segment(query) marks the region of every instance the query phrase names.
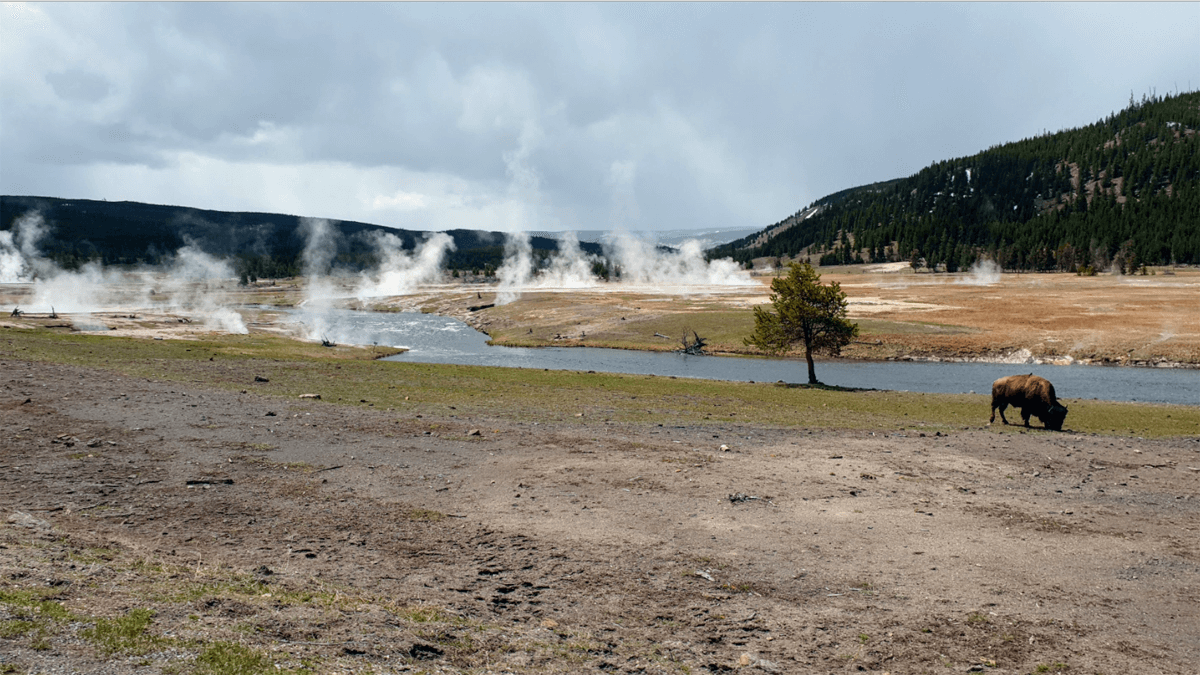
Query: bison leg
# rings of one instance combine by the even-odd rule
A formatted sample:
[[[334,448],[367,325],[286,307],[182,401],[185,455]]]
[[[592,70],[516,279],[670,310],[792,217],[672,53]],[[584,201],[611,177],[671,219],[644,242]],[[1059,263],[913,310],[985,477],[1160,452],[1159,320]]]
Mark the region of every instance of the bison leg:
[[[1022,407],[1021,414],[1025,427],[1028,428],[1030,427],[1030,417],[1031,413]]]
[[[1002,420],[1003,424],[1007,425],[1009,424],[1005,416],[1004,412],[1008,405],[1007,403],[999,403],[993,404],[991,417],[988,424],[990,424],[994,421],[997,409],[999,410],[999,413]]]

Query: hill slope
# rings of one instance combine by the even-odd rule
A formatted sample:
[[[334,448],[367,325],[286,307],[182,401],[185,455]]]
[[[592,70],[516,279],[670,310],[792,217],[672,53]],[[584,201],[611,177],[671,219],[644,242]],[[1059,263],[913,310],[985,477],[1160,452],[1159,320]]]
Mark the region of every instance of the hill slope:
[[[34,213],[43,218],[46,234],[37,242],[40,253],[68,270],[95,259],[105,264],[157,264],[190,241],[212,256],[236,258],[238,273],[261,277],[293,276],[300,272],[300,257],[305,245],[301,216],[247,212],[229,212],[131,202],[116,202],[24,196],[0,196],[0,231],[13,230],[18,219]],[[411,250],[429,234],[352,221],[329,221],[338,234],[335,266],[359,270],[373,263],[376,252],[370,241],[376,233],[391,233],[402,240],[405,249]],[[504,233],[460,229],[447,231],[457,245],[446,261],[450,269],[475,269],[498,268],[503,258]],[[558,249],[554,238],[535,236],[530,238],[535,255],[544,255]],[[589,253],[600,254],[600,245],[583,243],[580,247]]]
[[[731,256],[741,263],[760,256],[795,256],[803,252],[822,254],[822,263],[924,260],[931,268],[943,263],[950,272],[968,266],[983,255],[1010,269],[1037,270],[1074,270],[1086,266],[1105,269],[1114,264],[1128,270],[1144,264],[1200,263],[1200,91],[1166,97],[1148,97],[1087,127],[1058,132],[990,148],[973,156],[938,162],[909,177],[846,190],[827,196],[757,234],[711,249],[710,257]]]

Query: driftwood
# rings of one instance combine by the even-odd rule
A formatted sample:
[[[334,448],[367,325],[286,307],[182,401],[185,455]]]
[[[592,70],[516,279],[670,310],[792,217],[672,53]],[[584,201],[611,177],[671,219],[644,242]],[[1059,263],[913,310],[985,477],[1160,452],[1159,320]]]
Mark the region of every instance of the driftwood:
[[[59,318],[53,306],[51,308],[51,312],[48,318],[53,319],[57,319]]]
[[[19,316],[23,313],[22,312],[19,308],[20,307],[15,307],[12,311],[10,315],[12,317],[21,317]]]
[[[487,304],[475,306],[469,306],[467,310],[471,312],[482,311],[480,310],[491,308],[495,306],[493,302],[492,304]]]
[[[677,350],[676,353],[692,355],[705,355],[704,348],[707,345],[705,339],[700,337],[695,331],[691,331],[694,338],[694,342],[690,342],[686,331],[682,338],[682,348]]]
[[[323,336],[322,339],[322,343],[321,343],[323,347],[336,347],[337,345],[329,340]]]

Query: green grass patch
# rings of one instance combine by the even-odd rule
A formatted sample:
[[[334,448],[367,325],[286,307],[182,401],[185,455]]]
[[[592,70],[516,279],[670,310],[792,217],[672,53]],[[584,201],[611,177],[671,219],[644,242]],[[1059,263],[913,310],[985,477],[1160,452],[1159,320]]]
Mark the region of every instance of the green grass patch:
[[[153,620],[154,612],[143,608],[131,609],[125,616],[111,619],[97,618],[94,627],[82,630],[80,634],[107,655],[121,654],[134,655],[143,655],[153,650],[163,642],[161,638],[148,634],[147,630]]]
[[[55,589],[0,589],[0,604],[6,604],[9,612],[15,618],[0,622],[0,638],[14,639],[25,637],[30,637],[29,647],[36,651],[44,651],[51,648],[49,638],[61,631],[67,621],[77,618],[59,602],[46,598],[56,593]]]
[[[159,341],[52,333],[48,330],[0,330],[0,357],[104,368],[134,376],[191,383],[294,399],[305,392],[322,395],[317,405],[337,403],[395,410],[401,416],[475,415],[519,421],[556,421],[583,424],[607,420],[639,423],[721,425],[733,423],[798,428],[917,429],[931,431],[984,425],[991,411],[987,395],[948,395],[685,379],[649,376],[374,361],[369,349],[327,348],[269,336],[224,336],[198,341]],[[1155,437],[1200,434],[1200,407],[1101,402],[1063,399],[1070,409],[1064,428],[1073,432]],[[797,361],[793,376],[803,377],[803,362]],[[1021,428],[996,425],[992,429],[1015,432]],[[270,382],[253,384],[255,374]]]
[[[45,589],[0,589],[0,603],[9,605],[15,614],[56,621],[66,621],[72,618],[71,613],[59,602],[45,598],[58,592],[54,588]]]
[[[196,674],[201,675],[254,675],[280,672],[275,668],[273,660],[266,655],[241,644],[229,642],[217,642],[205,648],[196,659]]]
[[[24,620],[8,620],[0,622],[0,639],[9,639],[21,637],[35,630],[39,626],[36,622]]]

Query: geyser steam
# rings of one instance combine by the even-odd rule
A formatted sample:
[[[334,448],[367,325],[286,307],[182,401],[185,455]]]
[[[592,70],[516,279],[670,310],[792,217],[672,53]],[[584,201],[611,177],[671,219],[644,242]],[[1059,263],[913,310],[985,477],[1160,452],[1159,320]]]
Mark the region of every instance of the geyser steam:
[[[507,235],[505,243],[505,257],[503,263],[496,273],[499,283],[495,304],[500,305],[505,305],[519,298],[521,293],[531,282],[533,275],[533,264],[532,247],[529,235],[525,231]]]
[[[969,276],[961,280],[961,283],[972,285],[983,286],[991,285],[999,282],[1001,278],[1001,269],[998,264],[989,259],[980,259],[969,269]]]
[[[690,286],[739,286],[756,284],[732,259],[708,260],[704,258],[702,244],[697,240],[688,240],[677,249],[661,247],[623,232],[609,235],[603,246],[607,259],[625,284],[651,286],[660,291],[678,291]],[[495,304],[503,305],[518,299],[525,289],[577,289],[595,287],[598,281],[591,268],[598,259],[583,252],[575,235],[569,232],[560,240],[557,252],[551,256],[543,268],[536,269],[529,235],[523,232],[507,235],[504,262],[496,274],[500,281]]]
[[[12,231],[0,231],[0,283],[17,283],[28,282],[39,276],[53,272],[54,265],[39,254],[37,244],[47,231],[41,213],[33,212],[24,214],[16,220]]]
[[[393,234],[376,232],[372,241],[380,257],[380,265],[375,269],[364,273],[356,292],[356,297],[361,300],[371,297],[405,295],[414,292],[420,284],[434,282],[441,276],[445,259],[448,252],[455,250],[453,238],[444,233],[434,233],[410,255],[403,250],[403,242]]]
[[[174,262],[168,269],[167,279],[163,288],[168,294],[169,300],[166,306],[175,311],[200,314],[206,328],[236,334],[247,334],[248,330],[240,314],[227,306],[227,286],[232,283],[236,275],[228,262],[209,256],[192,243],[177,250]]]
[[[527,233],[521,232],[507,235],[504,262],[496,274],[500,282],[495,301],[497,305],[507,304],[519,298],[522,291],[529,289],[578,289],[594,287],[598,282],[591,269],[596,258],[583,252],[575,233],[565,233],[558,242],[557,250],[540,270],[535,268],[530,237]]]
[[[623,282],[658,286],[679,286],[702,285],[735,286],[755,284],[747,272],[743,270],[731,259],[705,260],[701,243],[695,239],[686,241],[676,250],[664,249],[626,233],[613,233],[605,243],[606,254],[617,265]]]

